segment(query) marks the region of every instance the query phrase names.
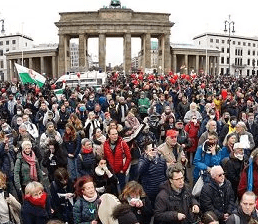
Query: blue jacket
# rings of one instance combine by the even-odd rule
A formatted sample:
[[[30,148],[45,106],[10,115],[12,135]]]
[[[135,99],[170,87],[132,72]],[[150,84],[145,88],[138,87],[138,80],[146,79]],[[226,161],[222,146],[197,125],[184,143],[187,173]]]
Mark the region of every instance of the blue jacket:
[[[142,185],[144,189],[144,190],[150,199],[151,199],[155,198],[159,191],[159,185],[163,182],[167,180],[166,175],[166,171],[167,167],[165,159],[161,156],[159,155],[155,158],[151,160],[144,154],[139,158],[138,168],[139,176],[139,181]]]
[[[195,155],[193,163],[195,166],[193,173],[194,181],[197,181],[200,175],[200,171],[203,170],[207,170],[208,167],[212,167],[216,165],[219,165],[221,160],[220,157],[220,152],[217,152],[216,155],[209,154],[204,151],[204,148],[207,141],[198,147]]]

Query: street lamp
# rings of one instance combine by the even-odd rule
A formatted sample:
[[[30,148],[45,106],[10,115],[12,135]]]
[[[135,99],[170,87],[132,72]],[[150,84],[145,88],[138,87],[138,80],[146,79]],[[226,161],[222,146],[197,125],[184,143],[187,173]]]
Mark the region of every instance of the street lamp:
[[[231,17],[229,14],[229,20],[226,20],[225,23],[225,27],[224,32],[227,33],[225,32],[229,31],[229,40],[228,38],[229,46],[229,76],[230,74],[231,67],[230,60],[230,46],[231,38],[230,40],[231,36],[231,32],[233,33],[235,32],[234,28],[235,22],[231,21]],[[228,24],[228,28],[227,30],[227,26]],[[232,29],[231,31],[231,27],[232,25]]]

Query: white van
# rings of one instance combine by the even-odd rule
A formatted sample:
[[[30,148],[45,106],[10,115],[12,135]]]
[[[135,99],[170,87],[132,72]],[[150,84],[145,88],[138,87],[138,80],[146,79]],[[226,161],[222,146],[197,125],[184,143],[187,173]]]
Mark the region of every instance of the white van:
[[[65,75],[61,76],[55,83],[56,87],[56,89],[62,89],[63,87],[64,79],[65,81],[65,85],[67,85],[71,88],[76,88],[78,84],[82,87],[91,86],[95,88],[101,87],[106,82],[107,74],[105,73],[100,73],[97,71],[91,71],[93,72],[80,73],[80,79],[77,74],[78,73],[72,73]]]
[[[81,88],[88,86],[94,87],[96,90],[102,86],[106,82],[107,74],[105,73],[100,73],[97,71],[91,71],[93,72],[80,73],[80,79],[77,74],[78,73],[72,73],[65,75],[61,76],[55,83],[56,86],[54,92],[59,99],[64,90],[66,85],[67,85],[71,88],[76,88],[78,84],[79,84]],[[64,81],[65,79],[65,83]]]

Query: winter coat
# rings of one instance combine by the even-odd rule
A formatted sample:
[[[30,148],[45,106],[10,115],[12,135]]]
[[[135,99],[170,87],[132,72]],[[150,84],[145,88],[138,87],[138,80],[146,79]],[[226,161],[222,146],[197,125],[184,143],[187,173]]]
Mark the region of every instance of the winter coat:
[[[163,104],[159,101],[158,102],[156,105],[156,111],[157,113],[162,114],[163,113],[166,106],[169,106],[168,102],[164,101]]]
[[[59,114],[60,118],[57,123],[57,127],[58,131],[60,129],[65,129],[65,126],[69,118],[70,114],[67,110],[64,112],[63,113],[60,109]]]
[[[241,161],[232,155],[230,155],[229,159],[225,165],[225,166],[224,170],[226,174],[226,178],[231,182],[232,188],[234,192],[235,198],[237,197],[237,190],[240,180],[240,175],[244,167],[244,160]]]
[[[44,116],[47,111],[48,110],[44,111],[40,109],[36,114],[35,121],[38,125],[38,129],[40,134],[44,132],[45,130],[45,125],[44,127],[43,122]]]
[[[13,180],[14,176],[14,168],[16,157],[15,153],[12,148],[11,146],[7,152],[5,149],[5,145],[2,141],[2,143],[0,143],[0,170],[7,175],[7,176],[10,181]]]
[[[95,158],[93,152],[89,153],[80,153],[77,158],[77,170],[79,174],[79,176],[89,175],[93,175],[94,171],[95,163]]]
[[[51,208],[50,203],[50,199],[48,196],[46,202],[46,207],[44,208],[32,204],[29,202],[30,201],[24,200],[21,210],[21,214],[23,223],[30,224],[46,224],[48,221],[50,217],[51,212],[50,211]]]
[[[249,166],[248,166],[243,169],[243,170],[240,177],[240,181],[238,187],[238,197],[241,198],[242,198],[242,195],[247,191],[248,181],[248,170]],[[254,195],[258,195],[258,167],[254,161],[253,166],[253,192],[256,194]]]
[[[175,118],[183,120],[185,116],[185,114],[188,113],[186,112],[190,110],[190,104],[191,103],[187,102],[185,104],[182,102],[180,102],[177,107],[176,115],[177,117]]]
[[[181,168],[185,167],[186,161],[184,162],[182,162],[182,155],[184,155],[184,152],[181,146],[177,143],[176,144],[173,148],[170,148],[169,146],[166,142],[162,144],[157,148],[157,149],[160,154],[163,155],[164,159],[166,160],[167,164],[172,163],[176,163],[181,166],[183,167]],[[175,153],[175,151],[177,155],[177,159]]]
[[[30,166],[24,159],[21,153],[18,153],[17,158],[14,169],[14,178],[15,186],[17,190],[21,189],[22,187],[25,188],[25,187],[28,183],[32,181],[30,177]],[[41,170],[39,166],[38,160],[36,158],[36,165],[38,182],[41,182],[43,179]]]
[[[157,142],[156,138],[153,132],[149,131],[146,133],[141,131],[136,138],[136,141],[142,153],[143,149],[144,151],[145,143],[147,142],[151,142],[155,144],[156,146]]]
[[[199,205],[196,199],[192,196],[190,186],[189,188],[186,184],[180,193],[178,193],[172,189],[169,180],[167,180],[164,184],[160,185],[160,191],[156,198],[155,205],[154,215],[155,219],[159,224],[169,224],[171,223],[176,224],[180,224],[193,223],[197,220],[194,220],[194,216],[191,209],[194,205]],[[186,215],[186,220],[185,218],[182,222],[178,220],[178,213],[182,213]]]
[[[188,136],[188,133],[183,129],[179,130],[181,129],[177,129],[178,132],[177,141],[180,145],[185,144],[185,149],[186,149],[192,146],[192,144]]]
[[[150,158],[145,154],[144,154],[140,157],[139,161],[138,166],[139,181],[143,187],[145,192],[151,200],[154,200],[157,195],[159,191],[159,185],[167,180],[166,175],[166,171],[167,167],[165,159],[161,156],[162,155],[157,154],[156,158]]]
[[[153,211],[151,203],[148,197],[142,197],[140,198],[143,203],[143,206],[139,208],[135,207],[131,207],[132,212],[134,213],[137,219],[140,224],[150,224],[151,218],[153,215]]]
[[[114,171],[115,173],[119,173],[121,171],[123,171],[124,174],[126,172],[130,164],[131,160],[131,155],[129,147],[125,141],[123,141],[121,137],[118,137],[118,139],[116,143],[116,146],[113,152],[110,146],[110,139],[107,139],[104,144],[104,155],[107,160],[108,160],[109,164]],[[123,158],[124,160],[124,155],[126,159],[125,164],[123,160]]]
[[[62,167],[66,167],[67,165],[67,158],[65,154],[59,149],[59,150],[54,152],[53,156],[50,160],[50,154],[51,154],[50,150],[47,150],[44,155],[43,162],[42,160],[42,165],[47,168],[50,182],[53,181],[54,177],[54,173],[57,168]]]
[[[208,167],[212,167],[216,165],[219,165],[221,160],[220,159],[220,155],[217,151],[216,155],[213,155],[205,152],[205,150],[204,150],[206,142],[204,144],[198,147],[194,158],[193,163],[195,166],[193,173],[194,180],[197,181],[200,175],[200,173],[203,169],[203,171],[207,170]]]
[[[253,123],[251,126],[248,122],[246,123],[247,131],[253,135],[253,137],[255,144],[256,148],[258,145],[258,125],[257,123]]]
[[[248,224],[251,219],[251,218],[257,221],[258,221],[257,215],[258,216],[256,211],[253,211],[250,217],[249,215],[248,215],[244,213],[241,207],[242,206],[237,206],[239,207],[235,210],[233,212],[229,217],[227,221],[227,224],[238,224],[235,217],[236,214],[240,219],[240,223],[239,224]]]
[[[67,199],[63,196],[58,196],[58,194],[74,193],[73,184],[70,178],[67,184],[66,188],[65,188],[58,183],[60,182],[54,181],[52,182],[50,187],[51,199],[51,207],[54,211],[53,217],[64,221],[65,222],[73,223],[73,204],[70,203],[69,199]]]
[[[81,147],[81,138],[79,133],[77,133],[76,136],[75,140],[67,141],[63,138],[63,142],[62,146],[64,151],[68,154],[73,154],[75,158],[79,154]]]
[[[97,219],[97,212],[99,200],[97,198],[94,202],[90,202],[86,201],[83,197],[80,197],[76,202],[74,205],[73,210],[74,224],[90,224],[92,221]]]
[[[214,179],[211,179],[210,183],[205,183],[201,191],[200,200],[201,209],[203,213],[209,211],[213,211],[221,222],[224,218],[224,214],[229,213],[227,214],[231,214],[235,208],[234,198],[234,194],[232,189],[231,184],[226,178],[222,186],[220,188],[219,184],[214,181]]]
[[[197,125],[193,125],[195,124],[191,121],[189,122],[187,122],[189,123],[185,125],[185,130],[188,134],[188,136],[192,144],[192,146],[186,149],[189,152],[195,152],[197,148],[198,144],[198,132],[200,127],[200,123],[198,121]]]

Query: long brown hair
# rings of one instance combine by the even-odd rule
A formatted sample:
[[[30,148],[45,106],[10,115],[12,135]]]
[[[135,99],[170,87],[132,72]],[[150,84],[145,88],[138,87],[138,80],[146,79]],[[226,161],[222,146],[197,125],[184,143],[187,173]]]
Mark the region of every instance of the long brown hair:
[[[69,135],[66,131],[66,129],[63,137],[63,139],[65,142],[68,141],[74,141],[76,138],[76,131],[73,125],[69,123],[67,123],[65,127],[65,128],[69,128],[71,131],[71,132]]]
[[[119,197],[122,202],[127,200],[126,199],[131,195],[129,194],[134,194],[138,193],[140,197],[145,197],[146,195],[146,194],[143,189],[142,185],[135,181],[131,181],[129,182],[128,182],[123,190],[122,194]]]
[[[76,131],[83,130],[83,126],[80,119],[78,117],[75,113],[72,113],[69,118],[68,121],[68,123],[72,124],[76,130]],[[71,118],[74,120],[73,122],[71,119]]]

